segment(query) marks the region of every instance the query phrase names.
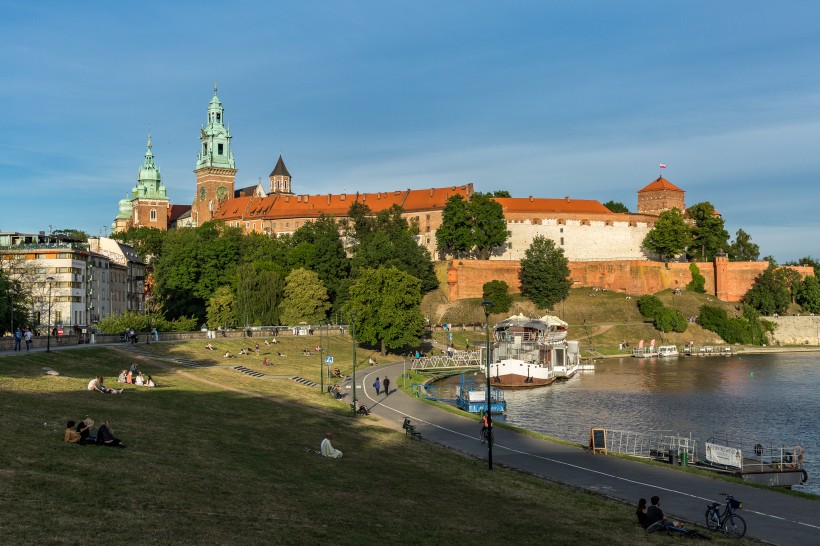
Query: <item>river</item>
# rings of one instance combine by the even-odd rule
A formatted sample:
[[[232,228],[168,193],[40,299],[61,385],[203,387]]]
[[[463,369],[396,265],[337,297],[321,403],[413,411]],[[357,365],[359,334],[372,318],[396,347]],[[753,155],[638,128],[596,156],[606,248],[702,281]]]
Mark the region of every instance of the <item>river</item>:
[[[597,362],[595,371],[580,373],[568,381],[534,389],[505,391],[507,406],[506,423],[584,444],[588,442],[590,428],[595,427],[640,432],[663,431],[699,438],[701,445],[712,435],[740,435],[755,442],[802,446],[805,451],[804,467],[809,475],[808,483],[796,488],[820,495],[820,353],[768,353],[718,357],[663,359],[609,359]],[[443,382],[451,386],[459,382],[455,377]]]

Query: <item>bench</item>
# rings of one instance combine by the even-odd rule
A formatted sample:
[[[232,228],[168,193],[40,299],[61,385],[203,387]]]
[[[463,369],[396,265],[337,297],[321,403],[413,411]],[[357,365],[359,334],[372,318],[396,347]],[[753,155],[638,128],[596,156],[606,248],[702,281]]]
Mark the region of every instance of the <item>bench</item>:
[[[407,436],[410,436],[411,439],[421,439],[421,433],[416,431],[416,427],[410,423],[410,419],[405,417],[402,427],[405,431]]]

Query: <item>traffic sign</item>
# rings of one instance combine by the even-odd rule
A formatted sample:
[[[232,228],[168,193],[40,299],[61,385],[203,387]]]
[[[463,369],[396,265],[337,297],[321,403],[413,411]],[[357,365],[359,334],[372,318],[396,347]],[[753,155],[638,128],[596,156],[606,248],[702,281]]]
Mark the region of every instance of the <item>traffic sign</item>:
[[[330,365],[333,364],[333,356],[327,356],[326,358],[325,356],[325,361],[326,365]]]

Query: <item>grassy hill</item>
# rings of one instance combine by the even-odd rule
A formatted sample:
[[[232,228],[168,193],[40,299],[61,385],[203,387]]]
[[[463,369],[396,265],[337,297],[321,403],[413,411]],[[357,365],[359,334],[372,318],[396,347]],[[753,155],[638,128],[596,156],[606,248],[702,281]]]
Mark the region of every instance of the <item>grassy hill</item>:
[[[261,367],[257,355],[224,361],[200,342],[139,345],[149,356],[117,348],[83,348],[0,357],[0,422],[5,432],[0,461],[2,476],[0,535],[6,544],[82,544],[99,542],[125,544],[255,544],[377,543],[418,544],[464,542],[466,536],[497,543],[666,543],[668,537],[646,534],[634,523],[633,508],[499,467],[489,475],[484,463],[423,442],[410,442],[401,432],[377,427],[372,419],[352,419],[345,403],[284,378],[253,378],[231,369],[239,363],[271,375],[297,375],[318,381],[320,366],[318,358],[297,355],[308,338],[283,338],[273,369]],[[66,420],[109,420],[115,433],[129,447],[122,449],[65,444],[62,437]],[[87,380],[100,373],[113,385],[118,371],[133,362],[156,379],[158,388],[126,386],[124,394],[104,395],[86,391]],[[313,453],[328,430],[334,433],[334,445],[345,453],[342,459],[330,461]],[[181,367],[164,360],[169,356],[215,364],[211,367]],[[330,342],[341,363],[350,339],[339,335]],[[215,340],[218,349],[236,352],[249,340]],[[54,368],[60,376],[43,375],[42,367]],[[275,354],[266,345],[260,357]]]

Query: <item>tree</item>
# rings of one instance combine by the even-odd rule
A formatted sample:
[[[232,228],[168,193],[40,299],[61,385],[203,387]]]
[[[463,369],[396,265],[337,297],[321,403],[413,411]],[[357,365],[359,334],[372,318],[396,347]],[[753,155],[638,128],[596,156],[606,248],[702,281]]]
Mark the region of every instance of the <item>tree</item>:
[[[492,191],[491,197],[498,198],[511,198],[511,195],[509,191],[505,190],[497,190],[493,192]]]
[[[673,331],[680,333],[687,331],[688,324],[687,320],[679,310],[671,307],[662,307],[658,312],[654,318],[654,325],[657,330],[666,333]]]
[[[327,291],[317,273],[303,268],[293,270],[287,277],[284,292],[285,296],[282,305],[281,321],[285,324],[296,324],[303,321],[309,323],[317,323],[326,319],[326,314],[330,307]]]
[[[756,278],[752,286],[743,297],[742,302],[763,315],[771,315],[784,313],[791,302],[791,292],[784,275],[779,275],[777,266],[771,265]]]
[[[751,241],[751,236],[746,233],[740,228],[736,233],[735,240],[728,246],[727,253],[731,261],[758,261],[760,256],[760,251],[759,246]]]
[[[70,238],[75,239],[82,242],[88,242],[88,234],[81,230],[70,228],[66,229],[60,229],[52,231],[50,235],[61,235]]]
[[[421,297],[421,281],[395,267],[380,267],[362,270],[349,289],[349,297],[345,310],[355,328],[355,337],[357,341],[380,347],[381,353],[386,354],[386,349],[398,349],[418,343],[424,327],[424,319],[420,309]]]
[[[482,290],[483,300],[487,301],[491,301],[493,305],[488,309],[492,313],[503,313],[509,311],[512,301],[512,299],[509,293],[509,286],[506,282],[498,280],[494,280],[484,284]]]
[[[219,326],[226,327],[230,325],[235,324],[234,295],[230,287],[226,286],[219,287],[207,302],[207,323],[210,329],[214,329]]]
[[[679,209],[674,208],[663,212],[659,216],[653,227],[646,236],[643,242],[643,247],[650,252],[659,256],[662,260],[672,258],[685,250],[691,239],[690,231]]]
[[[284,293],[284,280],[277,268],[273,268],[273,264],[263,262],[258,264],[242,264],[236,269],[234,316],[231,322],[246,325],[273,325],[279,323],[280,306]]]
[[[797,293],[797,303],[799,303],[804,310],[813,313],[820,313],[820,280],[814,276],[807,276],[803,281]]]
[[[646,318],[655,318],[664,306],[660,299],[653,295],[646,294],[638,298],[637,303],[638,309],[642,316]]]
[[[118,240],[134,248],[143,260],[148,260],[159,255],[161,251],[163,242],[166,232],[156,228],[144,227],[132,228],[125,231],[111,234],[112,239]]]
[[[309,245],[308,249],[303,249],[303,266],[308,268],[317,273],[327,289],[330,300],[335,301],[339,291],[341,281],[350,275],[350,262],[341,241],[339,225],[335,218],[321,215],[316,221],[304,223],[293,235],[293,241],[298,247],[302,245]]]
[[[507,239],[507,225],[501,205],[487,194],[474,193],[468,202],[459,194],[449,198],[442,215],[442,224],[436,232],[436,239],[439,248],[457,257],[465,253],[471,253],[479,259],[488,260],[492,250],[504,244]]]
[[[687,256],[692,259],[699,258],[703,261],[712,261],[717,252],[728,247],[729,234],[724,227],[724,219],[716,213],[714,207],[708,202],[702,202],[687,208],[687,215],[696,223],[692,229],[692,242],[689,247]]]
[[[0,268],[0,336],[9,330],[13,325],[14,330],[19,326],[25,326],[29,324],[29,318],[26,312],[26,304],[32,300],[34,294],[23,292],[20,280],[12,278],[6,271]],[[0,260],[1,263],[6,260]]]
[[[610,200],[602,205],[611,211],[611,212],[616,213],[628,213],[629,211],[627,207],[623,203]]]
[[[705,277],[701,274],[697,264],[691,263],[689,266],[690,272],[692,276],[692,280],[686,285],[686,289],[697,293],[705,293]]]
[[[525,253],[525,257],[521,261],[521,268],[519,274],[522,293],[541,308],[548,308],[565,299],[568,295],[572,283],[568,261],[564,256],[563,249],[556,247],[554,241],[538,234]]]

